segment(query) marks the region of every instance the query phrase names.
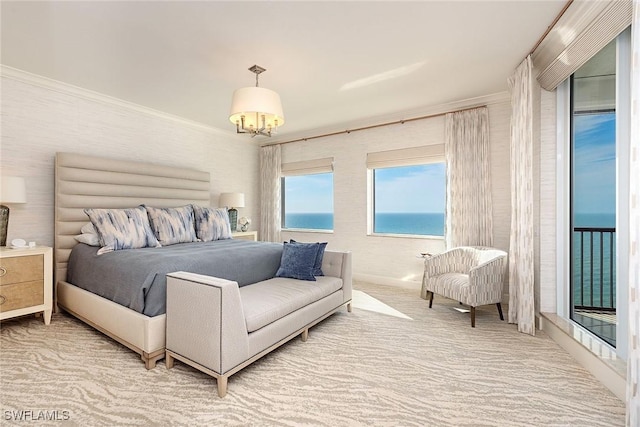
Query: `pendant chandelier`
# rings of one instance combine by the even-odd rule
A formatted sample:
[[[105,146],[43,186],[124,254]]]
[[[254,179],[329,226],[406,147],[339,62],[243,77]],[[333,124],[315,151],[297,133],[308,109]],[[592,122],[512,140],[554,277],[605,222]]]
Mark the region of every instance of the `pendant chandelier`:
[[[270,136],[278,131],[276,129],[284,124],[284,119],[280,97],[276,92],[265,88],[258,87],[258,78],[259,74],[267,70],[255,64],[248,70],[256,74],[256,83],[255,87],[246,87],[235,90],[233,96],[231,108],[230,121],[236,125],[237,133],[247,133],[254,137],[257,135]]]

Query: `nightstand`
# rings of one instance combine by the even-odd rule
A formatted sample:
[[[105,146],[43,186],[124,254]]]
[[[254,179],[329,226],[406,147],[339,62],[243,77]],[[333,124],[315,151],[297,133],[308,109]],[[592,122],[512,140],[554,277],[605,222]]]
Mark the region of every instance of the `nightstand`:
[[[37,246],[33,248],[15,249],[0,246],[0,320],[7,319],[28,314],[44,312],[44,323],[50,325],[53,303],[53,268],[52,257],[53,251],[51,247]]]
[[[250,240],[257,241],[257,231],[244,231],[246,232],[239,231],[235,231],[237,232],[232,232],[232,235],[233,239],[237,239]]]

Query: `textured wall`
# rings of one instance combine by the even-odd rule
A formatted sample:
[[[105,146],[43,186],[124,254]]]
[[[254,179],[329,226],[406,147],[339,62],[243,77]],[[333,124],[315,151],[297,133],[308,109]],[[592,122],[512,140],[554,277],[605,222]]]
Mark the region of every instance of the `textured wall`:
[[[334,233],[282,232],[283,239],[293,238],[302,241],[328,241],[330,249],[353,251],[354,273],[355,277],[386,283],[415,287],[417,282],[421,281],[423,269],[422,260],[415,256],[421,252],[443,252],[444,239],[367,236],[367,182],[366,153],[371,152],[433,144],[444,144],[444,116],[428,119],[349,133],[307,141],[285,144],[282,151],[283,163],[329,157],[334,157]],[[510,221],[509,152],[509,128],[510,106],[506,93],[499,101],[489,104],[493,211],[494,219],[494,246],[508,250]]]
[[[249,139],[209,129],[161,114],[92,93],[52,82],[43,85],[38,79],[25,76],[22,80],[3,75],[1,91],[2,123],[0,157],[0,174],[26,177],[27,191],[27,203],[23,205],[12,205],[8,240],[18,237],[52,247],[54,232],[54,158],[57,151],[65,151],[198,169],[211,172],[211,204],[217,206],[219,193],[230,191],[245,192],[247,207],[238,213],[258,219],[258,146]]]

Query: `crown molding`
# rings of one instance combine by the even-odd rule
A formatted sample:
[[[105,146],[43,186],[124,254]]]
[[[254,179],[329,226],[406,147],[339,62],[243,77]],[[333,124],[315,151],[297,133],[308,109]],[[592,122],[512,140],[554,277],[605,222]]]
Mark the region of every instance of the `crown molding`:
[[[0,77],[7,78],[60,93],[92,101],[125,109],[171,121],[207,132],[227,137],[235,137],[237,133],[216,128],[196,121],[189,120],[179,116],[157,110],[97,92],[62,82],[15,68],[0,64]]]
[[[508,91],[491,94],[437,105],[427,106],[369,118],[302,131],[294,133],[288,133],[283,135],[279,135],[260,145],[265,146],[279,144],[316,137],[321,135],[344,132],[361,128],[378,125],[386,123],[412,119],[417,117],[442,115],[451,112],[477,107],[507,102],[511,101]]]

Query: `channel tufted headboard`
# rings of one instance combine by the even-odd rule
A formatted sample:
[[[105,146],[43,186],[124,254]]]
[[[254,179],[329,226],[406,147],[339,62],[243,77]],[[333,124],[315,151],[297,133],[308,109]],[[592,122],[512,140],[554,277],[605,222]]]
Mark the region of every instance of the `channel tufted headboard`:
[[[80,234],[80,228],[90,220],[83,210],[87,208],[127,208],[145,204],[156,207],[174,207],[190,204],[210,206],[210,174],[207,172],[141,162],[127,161],[70,153],[57,153],[55,161],[55,283],[66,280],[67,264],[71,250],[77,243],[73,236]]]

